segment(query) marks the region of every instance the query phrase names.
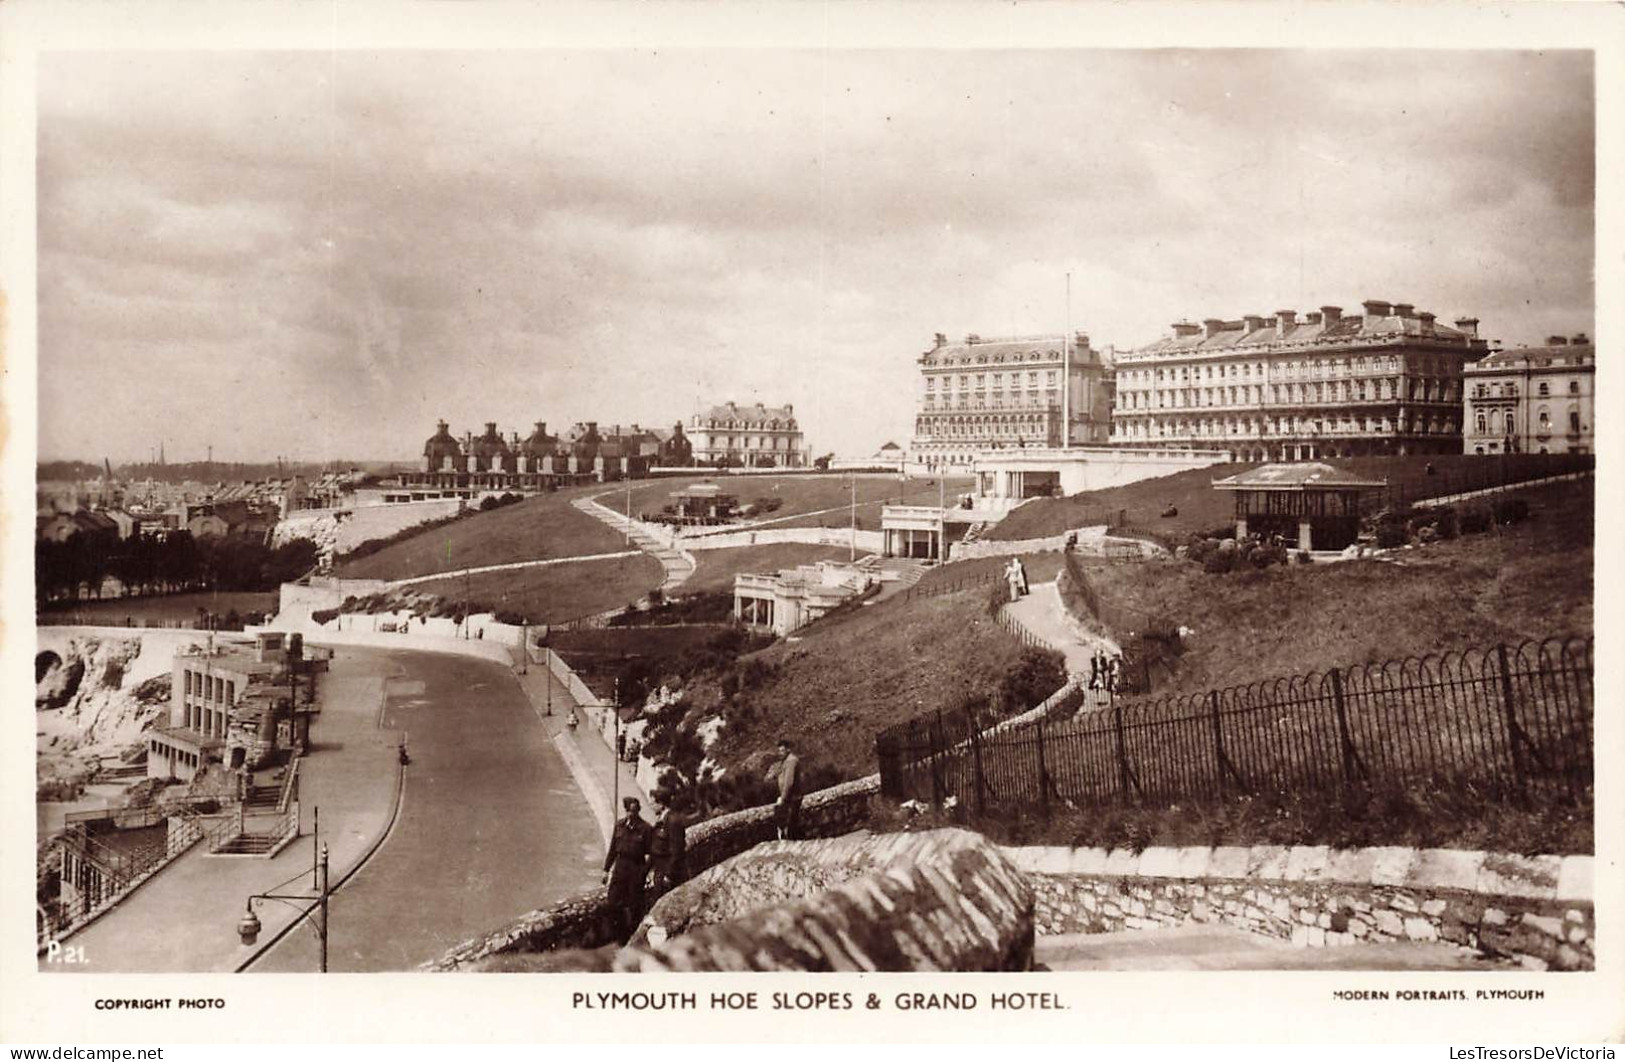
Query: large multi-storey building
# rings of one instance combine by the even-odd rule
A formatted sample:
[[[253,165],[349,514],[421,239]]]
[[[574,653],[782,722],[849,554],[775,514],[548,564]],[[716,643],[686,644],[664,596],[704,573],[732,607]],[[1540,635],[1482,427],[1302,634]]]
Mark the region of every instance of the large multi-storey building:
[[[644,430],[637,425],[600,432],[598,422],[578,422],[562,437],[548,433],[546,422],[537,422],[528,438],[512,432],[506,439],[490,421],[480,437],[466,432],[460,441],[450,433],[447,422],[439,421],[436,433],[425,442],[419,470],[401,474],[401,486],[438,492],[448,496],[468,496],[487,491],[533,491],[568,484],[645,475],[652,464],[669,461],[681,462],[688,453],[688,441],[679,422],[671,431]]]
[[[1463,452],[1478,454],[1511,453],[1589,453],[1593,451],[1595,352],[1591,340],[1582,333],[1571,337],[1548,336],[1545,346],[1494,351],[1465,369],[1466,417]]]
[[[732,401],[693,415],[688,431],[693,461],[701,465],[734,465],[746,467],[804,468],[810,463],[802,431],[789,404],[779,407],[768,407],[760,403],[744,407]]]
[[[1117,357],[1116,402],[1110,440],[1124,446],[1219,448],[1230,451],[1237,459],[1283,461],[1379,454],[1450,453],[1462,450],[1462,370],[1487,352],[1474,318],[1458,318],[1453,329],[1438,324],[1433,313],[1417,312],[1412,304],[1367,300],[1360,316],[1345,316],[1340,307],[1326,306],[1299,321],[1295,311],[1174,325],[1172,335]]]
[[[1069,341],[1062,335],[984,339],[972,333],[962,343],[951,343],[939,332],[932,348],[919,356],[920,379],[910,460],[929,465],[968,466],[978,450],[1103,444],[1108,440],[1112,387],[1106,362],[1081,331]]]

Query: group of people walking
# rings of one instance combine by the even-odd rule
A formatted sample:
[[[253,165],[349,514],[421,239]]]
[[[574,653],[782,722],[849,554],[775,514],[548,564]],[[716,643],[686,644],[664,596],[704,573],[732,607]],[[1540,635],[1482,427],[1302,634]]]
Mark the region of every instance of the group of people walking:
[[[654,824],[647,823],[641,816],[641,801],[630,796],[623,799],[624,816],[615,824],[604,862],[604,879],[608,887],[608,903],[618,923],[614,928],[619,941],[628,939],[642,917],[647,903],[651,903],[686,879],[686,825],[666,804],[659,805]]]
[[[1123,675],[1123,663],[1121,655],[1112,655],[1098,651],[1091,656],[1090,673],[1088,684],[1088,689],[1103,691],[1115,696],[1118,692]]]
[[[687,879],[686,824],[667,804],[659,804],[653,825],[641,817],[641,801],[630,795],[622,800],[624,814],[615,824],[604,862],[604,880],[608,887],[607,901],[615,920],[614,933],[618,941],[625,943],[636,929],[649,905]],[[774,808],[775,831],[778,839],[796,839],[800,829],[801,777],[799,762],[788,739],[778,740],[779,758],[768,772],[768,780],[776,784],[777,792]]]

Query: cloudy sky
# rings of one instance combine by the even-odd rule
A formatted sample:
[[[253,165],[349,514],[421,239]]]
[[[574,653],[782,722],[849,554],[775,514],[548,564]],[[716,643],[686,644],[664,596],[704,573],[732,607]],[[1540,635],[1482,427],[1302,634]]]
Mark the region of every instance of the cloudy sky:
[[[911,430],[916,357],[934,334],[1059,332],[1067,320],[1065,274],[1073,273],[1071,321],[1101,345],[1140,346],[1174,321],[1383,299],[1483,320],[1482,334],[1513,344],[1593,328],[1593,67],[1585,53],[622,50],[512,52],[229,52],[57,54],[40,56],[38,153],[41,457],[144,459],[161,437],[171,459],[272,457],[413,459],[441,416],[457,429],[588,420],[667,425],[712,400],[792,402],[818,452],[864,453]]]

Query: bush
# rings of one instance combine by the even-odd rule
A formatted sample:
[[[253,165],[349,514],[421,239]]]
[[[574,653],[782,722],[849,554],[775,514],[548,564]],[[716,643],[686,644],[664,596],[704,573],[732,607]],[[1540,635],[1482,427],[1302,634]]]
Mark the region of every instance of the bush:
[[[1516,524],[1528,518],[1530,510],[1527,500],[1519,497],[1514,497],[1496,500],[1493,509],[1495,522],[1504,525]]]
[[[312,611],[311,619],[319,625],[324,626],[340,614],[339,609],[325,609]]]
[[[1459,517],[1459,531],[1463,534],[1474,534],[1486,532],[1491,528],[1492,514],[1488,509],[1476,506],[1462,511]]]
[[[1313,560],[1311,553],[1307,550],[1300,550],[1296,552],[1299,564],[1310,564]]]
[[[1382,521],[1377,524],[1375,531],[1376,544],[1379,548],[1388,549],[1405,545],[1409,538],[1407,527],[1404,522],[1396,521]]]
[[[1441,506],[1435,510],[1436,519],[1434,524],[1437,535],[1441,539],[1455,539],[1458,535],[1458,513],[1453,507]]]
[[[1234,550],[1228,551],[1215,549],[1207,555],[1203,562],[1203,570],[1209,574],[1222,574],[1232,571],[1238,554]]]

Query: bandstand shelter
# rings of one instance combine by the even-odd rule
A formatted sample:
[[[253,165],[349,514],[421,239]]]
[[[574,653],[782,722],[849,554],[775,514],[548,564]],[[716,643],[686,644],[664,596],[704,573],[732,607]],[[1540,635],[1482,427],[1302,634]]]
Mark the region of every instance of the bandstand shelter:
[[[1214,489],[1232,491],[1236,500],[1236,537],[1278,535],[1302,550],[1340,550],[1357,541],[1360,523],[1360,497],[1365,492],[1386,487],[1386,481],[1366,480],[1322,462],[1269,464],[1213,482]]]

